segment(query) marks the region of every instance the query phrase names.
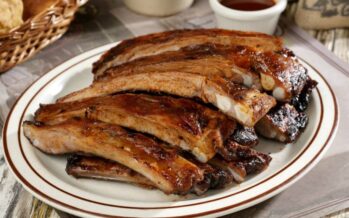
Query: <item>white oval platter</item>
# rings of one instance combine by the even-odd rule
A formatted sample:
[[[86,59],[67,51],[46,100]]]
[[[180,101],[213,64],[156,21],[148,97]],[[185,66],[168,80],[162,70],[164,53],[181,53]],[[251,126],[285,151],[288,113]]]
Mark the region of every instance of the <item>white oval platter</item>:
[[[305,62],[301,61],[309,70],[309,75],[319,83],[313,94],[313,99],[307,112],[310,121],[305,131],[295,143],[286,145],[267,140],[262,140],[256,149],[270,153],[273,159],[268,169],[258,175],[250,177],[243,183],[220,190],[210,191],[202,196],[189,195],[184,197],[172,195],[166,195],[157,190],[149,190],[128,184],[84,179],[75,179],[65,173],[66,157],[59,157],[47,155],[34,148],[23,135],[21,124],[24,120],[31,119],[40,103],[52,103],[59,97],[87,86],[91,83],[92,79],[91,67],[93,62],[97,60],[102,53],[115,45],[115,43],[88,51],[56,67],[33,83],[19,98],[11,110],[4,127],[3,134],[3,148],[8,165],[20,183],[36,197],[52,206],[69,213],[84,217],[111,217],[116,216],[139,217],[181,217],[186,216],[215,217],[235,212],[263,201],[277,194],[291,185],[307,173],[321,158],[324,153],[329,147],[337,129],[339,112],[334,94],[330,87],[319,71]]]

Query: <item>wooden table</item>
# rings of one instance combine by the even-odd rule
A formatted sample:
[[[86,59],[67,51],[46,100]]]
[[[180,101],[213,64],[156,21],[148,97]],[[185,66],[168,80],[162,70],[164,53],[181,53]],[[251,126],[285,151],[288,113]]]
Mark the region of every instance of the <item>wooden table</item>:
[[[51,207],[33,197],[18,184],[10,174],[5,165],[4,158],[0,153],[0,181],[1,185],[0,190],[0,211],[3,211],[4,217],[54,217],[56,218],[73,217],[69,215],[54,209]],[[322,30],[320,31],[308,30],[306,31],[322,43],[330,50],[343,60],[349,62],[349,28],[343,28],[341,29]],[[326,216],[327,217],[338,218],[343,217],[349,217],[349,208]],[[291,3],[289,6],[284,16],[293,17],[297,3]]]

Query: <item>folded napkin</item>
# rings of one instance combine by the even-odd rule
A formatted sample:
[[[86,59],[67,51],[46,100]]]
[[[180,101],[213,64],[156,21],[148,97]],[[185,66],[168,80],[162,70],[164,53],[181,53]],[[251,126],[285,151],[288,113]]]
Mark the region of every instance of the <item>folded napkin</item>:
[[[327,29],[341,27],[349,27],[349,0],[300,0],[296,11],[295,18],[295,22],[300,26],[307,29]]]

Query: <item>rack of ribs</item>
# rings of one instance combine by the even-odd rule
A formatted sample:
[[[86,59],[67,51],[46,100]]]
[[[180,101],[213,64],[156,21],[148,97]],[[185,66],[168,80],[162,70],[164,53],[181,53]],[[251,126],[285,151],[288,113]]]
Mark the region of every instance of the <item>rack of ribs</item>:
[[[227,115],[236,119],[240,123],[245,126],[252,126],[263,117],[265,117],[264,121],[270,120],[270,117],[281,113],[290,117],[283,116],[278,118],[283,118],[283,121],[275,122],[263,122],[263,128],[257,128],[260,130],[264,129],[273,130],[273,136],[264,131],[257,131],[262,135],[268,138],[272,138],[284,142],[290,142],[295,141],[298,137],[288,137],[284,133],[288,131],[296,132],[293,136],[298,136],[304,127],[301,125],[289,125],[283,126],[279,124],[294,120],[293,114],[297,116],[298,112],[290,113],[285,113],[281,112],[270,114],[269,119],[265,116],[275,104],[275,99],[254,89],[248,89],[232,84],[221,78],[213,81],[224,81],[227,86],[233,86],[233,91],[229,88],[225,88],[217,82],[213,85],[210,81],[212,80],[197,74],[181,73],[176,72],[150,73],[136,74],[129,73],[124,76],[122,74],[115,76],[111,75],[94,82],[90,87],[73,93],[57,101],[60,102],[66,102],[83,99],[88,97],[103,96],[113,93],[117,91],[134,90],[153,91],[157,92],[161,91],[186,97],[198,97],[202,100],[211,103],[216,106]],[[296,96],[292,99],[292,104],[299,105],[303,105],[303,111],[306,104],[305,100],[309,102],[309,94],[314,86],[313,82],[309,83],[313,85],[305,85],[300,95]],[[203,79],[207,85],[200,84],[195,78]],[[197,90],[193,90],[195,87],[205,93],[199,94]],[[279,111],[284,107],[278,107]],[[222,91],[222,88],[229,91]],[[214,91],[214,87],[217,87],[216,91]],[[301,120],[297,118],[295,121]],[[258,126],[262,126],[261,122]],[[309,79],[306,81],[313,81]]]
[[[227,118],[224,114],[204,106],[192,100],[167,96],[157,96],[142,94],[120,94],[118,95],[101,97],[86,99],[81,101],[43,105],[35,112],[35,121],[50,125],[60,123],[73,118],[86,118],[90,119],[118,125],[134,130],[152,135],[170,144],[192,153],[196,158],[202,162],[206,162],[218,152],[229,156],[229,152],[224,145],[231,141],[250,147],[255,146],[258,142],[257,136],[253,128],[237,126],[235,121]]]
[[[26,121],[23,125],[24,134],[34,146],[45,153],[54,154],[71,154],[80,153],[89,155],[82,158],[70,158],[66,169],[69,174],[78,177],[98,178],[135,183],[149,187],[156,187],[168,194],[179,194],[183,195],[192,192],[199,195],[210,189],[221,188],[232,183],[233,179],[241,182],[247,174],[259,172],[268,166],[270,158],[267,154],[263,167],[259,164],[254,164],[259,157],[259,153],[248,147],[241,146],[244,150],[235,149],[236,154],[234,160],[227,162],[218,157],[212,158],[213,164],[201,163],[188,153],[184,153],[150,137],[124,129],[119,126],[86,119],[75,118],[57,124],[47,125],[41,123]],[[229,163],[228,167],[219,166],[219,163]]]
[[[234,181],[239,183],[243,181],[247,175],[248,175],[260,172],[268,166],[271,160],[270,156],[260,153],[248,148],[242,151],[248,153],[242,156],[241,153],[239,158],[233,161],[228,162],[219,158],[215,158],[211,160],[212,164],[198,162],[196,159],[185,153],[182,153],[183,157],[190,161],[200,168],[203,171],[204,179],[200,182],[193,185],[191,192],[200,195],[211,189],[218,189],[223,188],[229,185]],[[68,157],[66,168],[67,173],[77,178],[87,178],[109,180],[121,182],[125,182],[139,185],[148,188],[155,188],[155,185],[145,177],[131,169],[122,165],[117,162],[98,157],[78,154],[74,154]]]
[[[252,149],[258,144],[257,132],[262,136],[286,143],[295,141],[307,125],[308,118],[304,112],[308,106],[311,94],[316,84],[308,75],[307,70],[289,49],[283,48],[281,38],[263,34],[215,29],[177,30],[146,35],[123,41],[105,53],[93,65],[94,81],[90,86],[62,97],[53,104],[43,105],[35,112],[34,121],[24,121],[23,132],[33,146],[46,153],[55,155],[70,154],[66,167],[67,174],[77,177],[102,179],[132,183],[151,188],[157,188],[168,194],[178,194],[183,195],[190,193],[200,195],[211,189],[222,188],[234,182],[240,183],[245,180],[246,176],[259,173],[267,168],[271,160],[270,155]]]
[[[282,42],[281,38],[259,33],[234,31],[218,29],[196,29],[194,30],[177,30],[151,34],[137,37],[123,41],[102,55],[100,59],[95,63],[93,65],[93,73],[97,75],[101,74],[108,68],[128,62],[136,59],[142,57],[154,55],[169,51],[173,51],[188,46],[211,43],[228,46],[240,45],[241,46],[249,46],[258,51],[276,51],[282,49]]]
[[[109,180],[113,181],[130,183],[138,185],[142,187],[153,189],[157,186],[142,175],[133,170],[114,161],[94,156],[90,156],[79,154],[73,154],[67,158],[66,173],[77,178],[86,178],[104,180]],[[233,182],[233,177],[230,171],[215,167],[208,164],[196,163],[197,166],[203,171],[204,179],[200,182],[194,184],[190,192],[191,192],[197,195],[201,195],[211,189],[217,189],[225,187],[229,185]]]
[[[171,97],[169,96],[155,96],[143,94],[119,94],[119,95],[99,97],[87,99],[82,101],[42,105],[36,113],[35,118],[36,121],[47,124],[56,124],[75,117],[86,118],[119,125],[134,130],[152,135],[170,144],[191,152],[196,158],[202,162],[206,162],[214,156],[218,150],[224,149],[223,146],[224,141],[231,135],[237,139],[242,138],[233,134],[236,127],[236,122],[228,118],[223,114],[204,106],[189,99]],[[255,135],[251,134],[249,142],[241,142],[246,144],[250,142],[253,144],[256,140]]]
[[[225,78],[234,83],[262,90],[271,93],[278,101],[289,101],[295,96],[299,95],[305,84],[308,76],[306,70],[291,51],[284,49],[277,51],[259,52],[247,46],[222,46],[214,44],[203,44],[201,45],[185,47],[176,51],[165,52],[158,55],[143,57],[108,69],[101,74],[95,76],[95,81],[111,74],[116,75],[125,72],[133,72],[137,73],[142,72],[178,71],[203,75],[208,76],[219,76]]]
[[[239,85],[234,84],[224,78],[216,77],[208,77],[201,75],[182,72],[156,72],[132,73],[125,72],[116,76],[108,76],[98,81],[96,81],[88,87],[70,94],[57,100],[57,102],[69,102],[93,97],[110,95],[111,94],[129,91],[142,91],[160,93],[165,93],[190,98],[197,98],[201,100],[205,103],[211,103],[228,116],[233,118],[244,126],[252,127],[276,104],[276,100],[272,97],[255,89],[248,89]]]
[[[137,133],[125,130],[119,126],[85,119],[75,119],[52,125],[45,125],[27,121],[23,125],[24,134],[35,147],[44,152],[50,154],[55,154],[84,153],[108,159],[119,163],[137,172],[145,177],[153,183],[159,189],[168,194],[186,194],[191,190],[194,184],[201,182],[204,178],[202,170],[191,162],[178,155],[176,150],[169,148],[166,144],[157,141],[150,137]]]

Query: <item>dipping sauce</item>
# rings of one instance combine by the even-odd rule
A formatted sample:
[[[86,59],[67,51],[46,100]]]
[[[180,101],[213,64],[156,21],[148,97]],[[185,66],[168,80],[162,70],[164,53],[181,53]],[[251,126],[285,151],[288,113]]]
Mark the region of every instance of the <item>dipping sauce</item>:
[[[271,7],[275,5],[275,1],[273,0],[221,0],[220,3],[226,7],[237,10],[248,11],[253,11],[266,9]]]

